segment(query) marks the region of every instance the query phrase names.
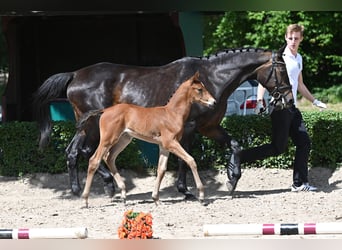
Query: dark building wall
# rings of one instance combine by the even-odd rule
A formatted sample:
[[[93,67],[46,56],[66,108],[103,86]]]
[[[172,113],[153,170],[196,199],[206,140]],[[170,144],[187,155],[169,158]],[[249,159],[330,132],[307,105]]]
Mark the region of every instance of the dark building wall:
[[[178,22],[177,14],[159,13],[157,14],[129,14],[73,16],[31,16],[13,17],[6,23],[5,32],[9,48],[9,81],[5,93],[5,102],[6,120],[32,120],[31,102],[33,93],[43,82],[47,78],[55,73],[72,71],[88,65],[104,61],[116,63],[140,65],[162,65],[184,56],[185,52],[183,37]]]

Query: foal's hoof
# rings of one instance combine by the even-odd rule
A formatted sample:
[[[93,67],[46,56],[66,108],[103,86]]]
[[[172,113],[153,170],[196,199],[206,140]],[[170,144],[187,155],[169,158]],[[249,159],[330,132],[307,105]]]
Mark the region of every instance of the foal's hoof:
[[[88,209],[89,207],[88,198],[84,198],[85,205],[86,206],[82,207]]]
[[[154,200],[155,205],[157,206],[161,205],[161,204],[160,200]]]
[[[159,197],[153,196],[152,194],[152,199],[154,202],[156,206],[160,205],[160,202]]]
[[[104,191],[106,195],[110,198],[112,198],[115,194],[115,186],[113,182],[107,182],[109,183],[104,183]]]

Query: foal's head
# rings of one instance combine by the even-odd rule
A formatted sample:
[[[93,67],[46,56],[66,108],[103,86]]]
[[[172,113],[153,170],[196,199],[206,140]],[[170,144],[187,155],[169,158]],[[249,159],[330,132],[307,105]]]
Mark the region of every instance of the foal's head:
[[[196,72],[188,81],[192,82],[191,83],[191,88],[190,93],[192,101],[193,102],[197,102],[201,104],[210,108],[212,108],[215,106],[216,102],[215,98],[211,95],[205,87],[203,83],[199,80],[199,72]]]

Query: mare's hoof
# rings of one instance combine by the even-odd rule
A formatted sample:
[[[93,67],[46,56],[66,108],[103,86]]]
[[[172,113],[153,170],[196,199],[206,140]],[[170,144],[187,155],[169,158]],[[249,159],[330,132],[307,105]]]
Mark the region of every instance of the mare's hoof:
[[[234,192],[236,188],[238,180],[236,179],[231,179],[233,180],[228,180],[226,183],[227,188],[229,193],[229,195],[233,196],[234,194]]]
[[[104,183],[104,191],[106,195],[110,198],[112,198],[115,194],[115,186],[113,182],[107,182],[109,183]]]
[[[190,192],[189,191],[185,193],[182,193],[185,195],[184,199],[188,201],[190,201],[197,200],[196,196]]]
[[[184,193],[185,198],[183,199],[188,200],[197,200],[196,196],[190,192],[184,184],[178,184],[177,186],[178,192],[182,193],[183,195]]]
[[[200,204],[204,206],[208,206],[209,204],[209,202],[203,199],[199,199]]]
[[[81,188],[79,186],[73,185],[71,187],[72,194],[76,196],[80,196],[81,194]]]
[[[197,199],[196,196],[187,189],[185,190],[183,190],[185,191],[181,193],[183,193],[185,197],[184,199],[187,200],[195,200]]]

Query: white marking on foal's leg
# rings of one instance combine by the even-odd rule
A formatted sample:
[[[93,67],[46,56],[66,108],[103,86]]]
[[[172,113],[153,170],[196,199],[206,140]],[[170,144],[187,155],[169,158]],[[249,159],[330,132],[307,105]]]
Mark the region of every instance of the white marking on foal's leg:
[[[159,159],[158,163],[157,176],[153,192],[152,193],[152,198],[154,201],[156,205],[159,205],[160,204],[159,199],[159,191],[161,183],[167,169],[167,164],[169,155],[169,151],[165,150],[164,148],[160,146],[159,149]]]
[[[125,204],[126,200],[126,188],[125,184],[122,179],[121,176],[117,171],[113,176],[115,180],[118,185],[118,186],[121,190],[121,197],[120,197]]]
[[[199,176],[197,168],[197,165],[193,157],[185,151],[183,147],[178,143],[180,142],[174,142],[173,146],[174,150],[173,153],[174,153],[179,157],[185,161],[190,168],[192,172],[198,191],[198,198],[200,202],[203,202],[204,200],[204,187]]]
[[[123,203],[126,203],[126,187],[124,182],[121,176],[118,171],[115,163],[116,161],[117,156],[128,146],[132,139],[132,137],[124,132],[119,138],[117,142],[112,147],[109,154],[105,160],[107,164],[107,165],[111,172],[118,186],[121,190],[121,196],[120,198],[122,199]]]

